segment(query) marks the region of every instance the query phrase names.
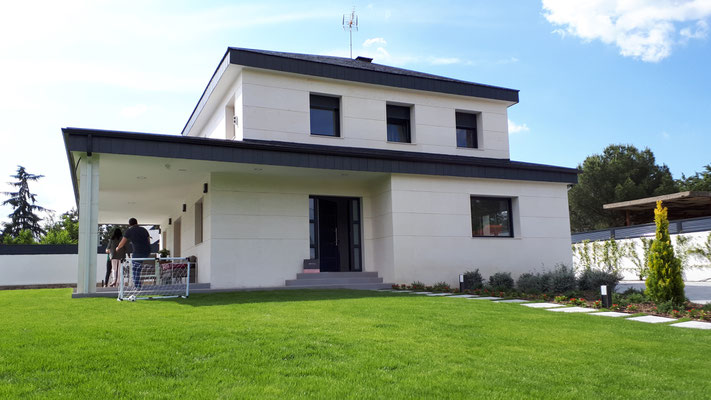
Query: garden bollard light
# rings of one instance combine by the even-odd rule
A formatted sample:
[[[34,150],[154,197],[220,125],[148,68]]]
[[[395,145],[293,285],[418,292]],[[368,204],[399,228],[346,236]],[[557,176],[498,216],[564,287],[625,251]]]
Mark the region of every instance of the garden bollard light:
[[[611,308],[612,304],[612,293],[608,293],[608,285],[602,285],[601,288],[601,298],[602,306],[605,308]]]
[[[459,277],[459,289],[461,293],[463,290],[464,275],[462,274],[460,274]]]

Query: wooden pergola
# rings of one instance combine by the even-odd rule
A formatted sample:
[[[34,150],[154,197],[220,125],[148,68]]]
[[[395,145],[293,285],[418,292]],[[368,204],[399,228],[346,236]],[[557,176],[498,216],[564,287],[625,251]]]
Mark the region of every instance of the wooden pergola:
[[[654,221],[654,215],[653,211],[656,206],[656,202],[660,200],[663,202],[663,206],[668,208],[668,216],[670,220],[694,218],[711,216],[711,192],[693,191],[688,191],[628,201],[607,204],[603,205],[603,209],[607,210],[624,212],[627,226],[652,222]]]

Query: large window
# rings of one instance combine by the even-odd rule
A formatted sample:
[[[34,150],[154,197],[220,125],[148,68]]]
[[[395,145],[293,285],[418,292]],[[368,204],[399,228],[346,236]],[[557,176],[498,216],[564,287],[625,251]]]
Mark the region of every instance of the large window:
[[[339,115],[340,101],[339,97],[334,97],[310,94],[310,127],[312,135],[316,135],[340,137],[340,119]]]
[[[197,202],[195,204],[195,243],[196,245],[203,242],[203,200],[202,198]]]
[[[476,114],[456,112],[456,135],[457,147],[470,148],[478,148],[476,122]]]
[[[390,142],[396,142],[411,143],[410,114],[410,107],[391,105],[387,105],[387,140]]]
[[[477,197],[471,196],[472,237],[513,237],[512,210],[512,203],[510,198]]]

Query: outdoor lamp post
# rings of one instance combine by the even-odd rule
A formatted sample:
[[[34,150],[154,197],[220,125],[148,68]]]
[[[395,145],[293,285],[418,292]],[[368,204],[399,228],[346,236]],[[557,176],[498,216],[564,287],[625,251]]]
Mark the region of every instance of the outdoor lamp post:
[[[605,308],[611,308],[612,304],[612,293],[608,292],[608,285],[602,285],[600,290],[601,292],[601,298],[602,306]]]
[[[459,288],[460,292],[463,292],[463,290],[464,276],[465,275],[461,274],[459,276]]]

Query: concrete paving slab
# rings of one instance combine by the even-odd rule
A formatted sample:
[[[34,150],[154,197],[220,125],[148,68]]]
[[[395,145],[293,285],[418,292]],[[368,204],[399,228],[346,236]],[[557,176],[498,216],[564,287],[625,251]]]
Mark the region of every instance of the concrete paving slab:
[[[630,314],[618,312],[599,312],[595,313],[588,314],[591,315],[601,316],[612,317],[626,317],[630,316]]]
[[[533,308],[546,308],[563,307],[563,305],[554,303],[526,303],[520,305]]]
[[[672,324],[669,326],[684,328],[702,329],[707,330],[711,330],[711,323],[707,322],[695,321],[688,321],[684,322]]]
[[[676,321],[676,319],[656,316],[638,316],[640,317],[635,317],[627,318],[627,320],[642,322],[649,323],[662,323]]]
[[[429,293],[431,294],[427,294],[427,296],[448,296],[451,294],[449,293]]]
[[[411,292],[411,294],[429,294],[432,292],[421,291],[423,292]]]
[[[570,313],[589,313],[595,311],[595,309],[582,307],[561,307],[559,308],[548,308],[547,311],[557,312]]]
[[[529,300],[517,299],[510,299],[506,300],[494,301],[497,303],[522,303],[529,302]]]
[[[497,297],[473,297],[468,299],[477,300],[499,300],[503,298]]]
[[[469,298],[478,297],[480,296],[474,295],[452,295],[451,298]]]

